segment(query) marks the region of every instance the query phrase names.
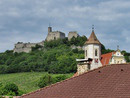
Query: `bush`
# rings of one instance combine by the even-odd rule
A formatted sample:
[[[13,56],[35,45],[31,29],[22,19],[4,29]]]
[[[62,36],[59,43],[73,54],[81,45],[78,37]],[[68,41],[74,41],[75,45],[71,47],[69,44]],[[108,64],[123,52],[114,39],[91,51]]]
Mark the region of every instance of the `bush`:
[[[6,84],[4,88],[8,93],[9,94],[14,94],[15,92],[16,96],[18,94],[18,90],[19,90],[17,85],[13,83],[9,83],[7,84]]]
[[[67,79],[66,75],[59,75],[55,77],[55,82],[59,82],[63,80]]]
[[[59,75],[55,77],[50,76],[52,75],[47,74],[41,78],[40,79],[38,83],[38,85],[41,89],[42,88],[46,86],[50,85],[54,83],[59,82],[68,78],[66,75]]]
[[[49,85],[53,83],[53,81],[52,77],[48,74],[47,74],[41,78],[40,79],[39,83],[38,81],[38,86],[41,88]]]

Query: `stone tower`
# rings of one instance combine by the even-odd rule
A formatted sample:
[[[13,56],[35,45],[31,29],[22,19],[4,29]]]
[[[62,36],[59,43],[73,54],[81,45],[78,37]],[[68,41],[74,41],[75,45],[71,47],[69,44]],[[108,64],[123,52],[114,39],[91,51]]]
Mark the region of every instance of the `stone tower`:
[[[92,32],[89,38],[85,43],[84,50],[85,48],[85,59],[91,59],[92,61],[90,65],[90,70],[97,68],[103,65],[101,63],[100,61],[101,57],[101,44],[99,40],[97,38],[94,31],[94,26],[92,29]]]
[[[52,27],[49,26],[48,29],[48,34],[46,38],[46,41],[48,41],[60,39],[64,39],[65,37],[65,33],[64,33],[60,31],[52,31]]]
[[[52,27],[49,26],[48,29],[48,33],[52,32]]]

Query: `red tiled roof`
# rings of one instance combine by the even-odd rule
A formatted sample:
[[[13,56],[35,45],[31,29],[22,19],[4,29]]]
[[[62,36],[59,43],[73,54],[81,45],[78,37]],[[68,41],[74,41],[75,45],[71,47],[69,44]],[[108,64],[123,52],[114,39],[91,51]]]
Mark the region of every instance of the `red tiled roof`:
[[[102,67],[85,73],[80,75],[66,80],[55,84],[41,89],[31,93],[21,96],[21,98],[98,98],[96,97],[101,98],[126,98],[130,97],[130,64],[119,64],[117,65],[111,65]]]
[[[115,54],[115,52],[111,52],[109,53],[108,53],[101,55],[101,62],[103,66],[106,65],[108,65],[112,57],[112,54]]]

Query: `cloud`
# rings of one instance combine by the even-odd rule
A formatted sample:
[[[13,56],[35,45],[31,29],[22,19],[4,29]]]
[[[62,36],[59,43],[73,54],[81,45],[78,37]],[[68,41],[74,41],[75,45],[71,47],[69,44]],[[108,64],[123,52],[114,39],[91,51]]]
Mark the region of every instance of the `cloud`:
[[[129,46],[128,45],[130,41],[129,32],[130,31],[129,27],[130,23],[129,22],[130,14],[129,9],[130,11],[130,1],[128,0],[81,0],[68,0],[0,0],[0,32],[0,40],[1,38],[0,47],[0,52],[2,52],[8,49],[13,49],[15,43],[19,41],[28,42],[37,42],[41,41],[45,39],[47,35],[47,29],[49,22],[52,25],[54,30],[59,30],[65,32],[67,36],[69,31],[76,31],[81,35],[86,35],[88,38],[91,32],[91,27],[93,23],[95,26],[95,32],[97,35],[99,39],[106,47],[107,48],[115,49],[118,44],[122,50],[126,50],[130,52]]]

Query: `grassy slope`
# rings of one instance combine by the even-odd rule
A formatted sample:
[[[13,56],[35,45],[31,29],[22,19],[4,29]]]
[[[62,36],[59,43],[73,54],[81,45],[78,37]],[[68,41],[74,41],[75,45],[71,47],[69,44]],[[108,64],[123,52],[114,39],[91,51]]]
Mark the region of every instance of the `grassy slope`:
[[[40,78],[41,77],[46,73],[43,72],[28,72],[24,73],[20,73],[8,74],[0,74],[0,82],[2,82],[4,84],[11,82],[9,83],[16,83],[14,84],[18,85],[19,89],[25,92],[26,93],[34,91],[40,88],[37,86],[37,83]],[[67,74],[67,77],[70,77],[74,74]],[[59,74],[52,74],[53,78],[54,77]]]

